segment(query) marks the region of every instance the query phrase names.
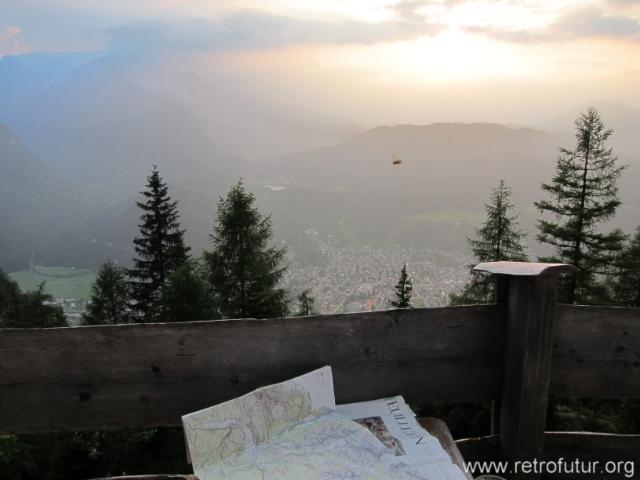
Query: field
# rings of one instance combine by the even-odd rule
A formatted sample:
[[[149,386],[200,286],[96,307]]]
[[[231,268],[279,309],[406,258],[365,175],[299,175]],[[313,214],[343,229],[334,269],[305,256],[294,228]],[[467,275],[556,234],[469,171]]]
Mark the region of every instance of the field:
[[[33,269],[12,273],[10,273],[10,277],[17,282],[23,291],[29,291],[36,290],[42,282],[45,282],[45,292],[49,293],[55,298],[66,298],[85,299],[89,298],[91,286],[95,278],[95,272],[91,270],[68,267],[34,267]]]

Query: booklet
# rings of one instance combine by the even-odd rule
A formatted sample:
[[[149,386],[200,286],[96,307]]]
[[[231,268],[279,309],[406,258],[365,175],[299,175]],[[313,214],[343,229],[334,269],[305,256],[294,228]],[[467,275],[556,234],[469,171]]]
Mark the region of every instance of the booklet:
[[[344,479],[457,480],[465,479],[435,438],[422,429],[402,397],[336,406],[330,367],[324,367],[291,380],[258,389],[243,396],[184,416],[183,421],[187,443],[195,474],[202,480],[279,479],[331,480]]]
[[[387,447],[391,463],[402,463],[413,467],[425,478],[436,480],[457,480],[466,478],[457,465],[453,464],[449,455],[442,447],[438,439],[425,430],[418,422],[414,413],[406,403],[402,396],[396,396],[377,400],[353,403],[337,406],[337,411],[341,414],[366,427]]]

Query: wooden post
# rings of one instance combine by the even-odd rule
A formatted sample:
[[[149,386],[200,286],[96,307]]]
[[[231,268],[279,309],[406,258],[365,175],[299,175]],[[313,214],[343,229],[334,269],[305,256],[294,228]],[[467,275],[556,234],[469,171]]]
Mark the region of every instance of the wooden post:
[[[495,279],[495,294],[494,299],[495,303],[502,304],[507,303],[508,299],[509,276],[507,275],[497,274],[499,275],[494,275]],[[490,416],[490,435],[498,435],[500,413],[501,407],[500,398],[492,398],[490,408],[491,409]]]
[[[575,268],[569,265],[520,262],[491,262],[478,265],[475,269],[499,275],[499,300],[507,298],[508,316],[502,397],[500,401],[500,420],[499,427],[500,449],[503,459],[511,462],[542,460],[551,366],[553,321],[556,298],[557,274],[575,272]],[[513,474],[508,478],[536,478],[531,473],[525,474]]]

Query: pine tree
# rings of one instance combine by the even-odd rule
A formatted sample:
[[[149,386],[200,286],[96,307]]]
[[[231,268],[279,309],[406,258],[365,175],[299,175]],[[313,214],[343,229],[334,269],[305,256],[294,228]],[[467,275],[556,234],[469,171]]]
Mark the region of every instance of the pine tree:
[[[83,316],[83,323],[90,325],[109,324],[121,324],[131,322],[130,301],[130,284],[127,276],[127,272],[124,268],[119,267],[109,260],[100,267],[95,281],[92,287],[90,302],[87,311]]]
[[[207,273],[200,264],[194,261],[187,261],[173,272],[169,277],[164,296],[166,317],[166,321],[173,322],[216,319],[220,317],[215,307],[215,301],[212,288],[207,278]]]
[[[616,305],[635,307],[640,307],[640,227],[639,225],[634,236],[622,252],[617,263],[618,267],[613,285],[614,298]]]
[[[222,316],[226,318],[244,318],[251,317],[260,318],[286,316],[289,310],[286,291],[278,286],[287,267],[281,266],[287,248],[277,248],[269,245],[272,239],[272,229],[271,218],[260,213],[254,205],[256,195],[246,192],[241,181],[230,189],[226,197],[219,200],[217,208],[217,221],[211,239],[213,250],[204,254],[209,267],[211,282],[217,295]]]
[[[522,241],[526,235],[518,229],[518,217],[513,212],[514,206],[511,201],[512,190],[505,184],[504,180],[500,180],[498,186],[493,189],[489,202],[485,204],[486,220],[481,227],[476,229],[476,239],[467,239],[472,251],[476,262],[507,261],[526,261],[527,257]],[[452,294],[450,298],[451,304],[462,304],[487,303],[494,300],[494,280],[484,274],[471,270],[471,278],[460,294]]]
[[[607,128],[596,110],[590,109],[576,120],[576,145],[574,150],[562,149],[557,162],[556,173],[550,183],[541,185],[550,198],[534,203],[540,212],[554,215],[555,221],[541,219],[538,223],[538,240],[554,247],[555,255],[540,260],[547,261],[569,263],[579,268],[579,272],[561,280],[559,288],[559,300],[566,303],[600,303],[606,300],[606,288],[598,282],[598,274],[609,274],[626,236],[618,229],[604,235],[598,231],[599,224],[612,218],[620,204],[616,182],[625,167],[620,166],[607,143],[613,131]]]
[[[132,283],[133,307],[136,313],[137,321],[144,322],[161,321],[164,314],[164,289],[170,274],[189,258],[189,248],[184,245],[184,230],[180,229],[177,202],[169,198],[167,185],[163,181],[155,165],[147,179],[146,190],[140,193],[144,196],[144,201],[135,204],[143,210],[140,227],[140,236],[133,239],[137,256],[134,267],[129,273]]]
[[[310,291],[307,289],[300,293],[297,298],[299,305],[298,316],[310,316],[315,314],[314,309],[314,297],[310,296]]]
[[[60,307],[49,304],[53,298],[44,292],[44,281],[37,290],[32,292],[22,292],[17,283],[0,269],[0,328],[29,328],[52,327],[66,327],[67,325],[64,313]]]
[[[406,269],[406,264],[404,262],[399,279],[395,287],[395,293],[396,299],[391,301],[391,305],[396,308],[411,308],[411,299],[413,286],[412,285],[412,280],[409,276]]]

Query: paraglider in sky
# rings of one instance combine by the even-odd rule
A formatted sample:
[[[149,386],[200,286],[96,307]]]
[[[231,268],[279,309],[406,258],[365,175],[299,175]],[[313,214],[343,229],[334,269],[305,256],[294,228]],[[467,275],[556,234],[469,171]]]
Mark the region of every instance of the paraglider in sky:
[[[397,172],[400,168],[402,164],[402,160],[394,153],[392,159],[392,171]]]

